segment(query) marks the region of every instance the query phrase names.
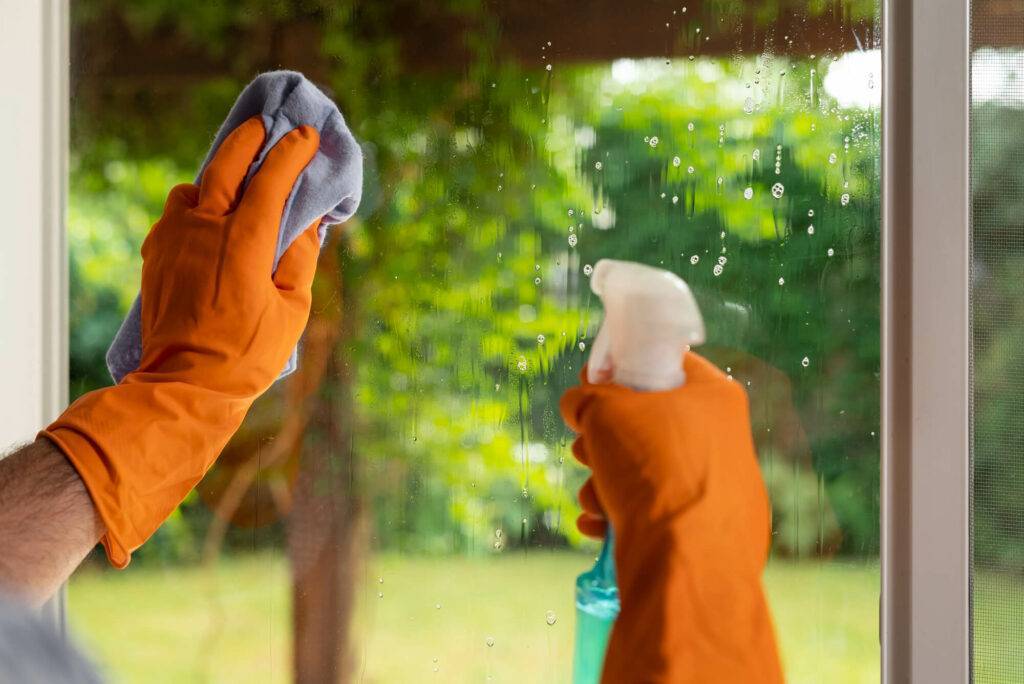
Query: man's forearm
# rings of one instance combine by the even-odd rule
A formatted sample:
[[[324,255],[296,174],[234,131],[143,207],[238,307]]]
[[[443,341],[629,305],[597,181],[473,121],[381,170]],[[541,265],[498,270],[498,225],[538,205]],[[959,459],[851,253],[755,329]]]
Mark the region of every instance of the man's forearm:
[[[34,442],[0,459],[0,539],[3,545],[0,554],[0,590],[39,605],[49,598],[70,575],[102,536],[103,526],[84,484],[76,471],[61,452],[48,439],[40,438]]]

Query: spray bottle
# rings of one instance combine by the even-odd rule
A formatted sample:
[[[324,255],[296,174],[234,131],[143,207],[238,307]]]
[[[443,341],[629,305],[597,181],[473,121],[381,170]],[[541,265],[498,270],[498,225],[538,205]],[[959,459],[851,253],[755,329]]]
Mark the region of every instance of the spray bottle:
[[[663,391],[677,387],[686,382],[681,360],[687,348],[705,342],[705,329],[699,309],[687,284],[676,275],[664,270],[631,262],[606,259],[597,262],[591,277],[591,290],[603,300],[605,316],[589,356],[587,380],[592,383],[613,382],[643,391]],[[576,588],[577,621],[573,684],[596,684],[600,679],[609,636],[620,607],[614,567],[613,535],[610,526],[603,547],[594,567],[577,578]]]

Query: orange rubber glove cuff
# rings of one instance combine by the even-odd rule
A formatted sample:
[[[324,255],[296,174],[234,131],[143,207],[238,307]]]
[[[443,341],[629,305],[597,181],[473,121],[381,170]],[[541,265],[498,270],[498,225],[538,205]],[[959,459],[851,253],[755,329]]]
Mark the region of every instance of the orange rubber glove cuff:
[[[131,553],[148,539],[205,474],[241,422],[252,399],[213,396],[202,388],[186,385],[137,382],[130,373],[121,384],[87,394],[71,405],[60,418],[40,434],[59,447],[79,473],[105,526],[106,532],[101,540],[110,563],[118,568],[127,567]]]

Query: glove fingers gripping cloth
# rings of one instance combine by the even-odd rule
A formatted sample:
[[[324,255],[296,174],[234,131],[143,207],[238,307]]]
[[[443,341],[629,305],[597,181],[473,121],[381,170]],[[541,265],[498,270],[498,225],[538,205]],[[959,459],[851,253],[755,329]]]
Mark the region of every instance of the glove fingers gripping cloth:
[[[197,175],[197,185],[213,157],[229,134],[244,122],[257,115],[262,119],[266,133],[265,143],[248,171],[243,187],[247,186],[273,146],[292,130],[302,125],[309,125],[320,133],[319,149],[294,184],[282,215],[274,263],[275,270],[282,254],[307,227],[320,218],[318,236],[322,245],[327,227],[344,222],[354,214],[360,202],[362,183],[362,153],[337,106],[300,72],[276,71],[260,75],[242,91],[219,130]],[[114,382],[120,382],[126,374],[138,368],[142,355],[141,299],[137,297],[107,352],[106,362]],[[280,377],[296,370],[297,354],[294,349]]]
[[[206,473],[256,400],[287,367],[310,314],[312,284],[324,228],[353,214],[360,195],[362,155],[335,106],[299,74],[283,72],[260,76],[240,97],[218,137],[197,184],[182,184],[170,190],[163,213],[142,244],[143,269],[139,303],[123,327],[110,355],[117,384],[84,394],[40,435],[54,443],[77,470],[106,529],[101,541],[113,566],[126,567],[132,552],[145,542]]]

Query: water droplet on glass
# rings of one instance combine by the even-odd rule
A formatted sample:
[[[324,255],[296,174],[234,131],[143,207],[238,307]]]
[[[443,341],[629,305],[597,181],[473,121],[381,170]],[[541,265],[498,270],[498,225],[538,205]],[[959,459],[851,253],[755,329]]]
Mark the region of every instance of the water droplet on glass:
[[[540,333],[537,337],[537,341],[538,345],[542,345],[544,344],[546,339],[544,335]]]
[[[525,373],[528,369],[528,363],[526,357],[520,357],[517,362],[517,369],[521,372]]]
[[[724,182],[724,177],[720,176],[717,179],[717,183],[720,187]]]
[[[717,260],[718,264],[722,265],[723,267],[727,262],[727,258],[724,256],[719,256]]]
[[[809,224],[807,228],[807,234],[810,235],[814,235],[815,231],[815,228],[813,224]]]
[[[677,204],[679,200],[679,198],[677,195],[673,195],[672,200],[672,204]]]
[[[485,641],[486,645],[489,647],[493,647],[495,643],[495,639],[493,637],[489,636],[488,636]]]
[[[594,165],[594,168],[599,171],[603,169],[603,165],[601,161],[596,161]]]
[[[570,209],[567,211],[567,215],[571,217],[572,215],[573,217],[575,213],[574,209]]]
[[[656,136],[651,136],[649,139],[648,143],[652,148],[656,148],[659,143],[659,138]]]
[[[583,270],[584,275],[588,277],[592,275],[593,271],[593,267],[589,264],[585,264],[587,265],[584,265]]]
[[[699,256],[695,254],[691,256],[689,260],[691,264],[692,265],[696,265],[699,261]]]
[[[810,360],[809,358],[805,356],[801,361],[801,365],[805,368],[809,366],[810,364]]]
[[[545,620],[548,625],[552,626],[556,623],[557,619],[556,615],[554,611],[548,610],[545,615]]]
[[[754,192],[752,187],[748,187],[743,191],[743,195],[746,200],[748,200],[752,199]]]
[[[835,164],[837,161],[837,155],[834,153],[830,153],[828,157],[828,160],[829,164]]]
[[[570,234],[568,237],[568,243],[570,247],[575,247],[577,243],[578,239],[578,238],[576,234]]]
[[[695,168],[691,165],[692,166],[688,166],[687,170],[689,174],[693,174],[695,172]]]
[[[752,97],[747,97],[744,102],[744,106],[743,108],[745,113],[749,114],[753,113],[754,109],[754,102]]]
[[[840,201],[842,206],[846,206],[849,204],[850,200],[850,194],[848,193],[843,193],[840,198]]]
[[[829,248],[827,251],[827,256],[830,257],[834,256],[834,250],[833,248]]]
[[[782,277],[781,276],[778,280],[778,284],[782,287],[785,283],[785,279]]]
[[[713,275],[717,277],[721,275],[723,271],[724,270],[722,265],[720,264],[715,264],[713,268]]]
[[[579,341],[578,347],[581,352],[585,351],[586,347],[586,343],[581,341],[580,343]]]
[[[552,71],[552,64],[548,63],[545,68],[548,72]]]
[[[672,163],[674,167],[679,167],[681,164],[681,160],[679,156],[674,156],[672,160]]]
[[[695,126],[693,122],[689,122],[687,125],[688,132],[689,131],[694,131],[695,127]]]
[[[377,595],[379,599],[382,599],[384,595],[383,592],[378,592]]]
[[[540,277],[536,277],[534,280],[535,285],[538,285],[538,287],[541,283],[542,282]]]
[[[438,610],[440,610],[442,606],[441,605],[440,603],[436,603],[435,605],[435,609]],[[436,663],[436,658],[435,661]]]
[[[760,158],[760,150],[758,149],[754,149],[751,156],[754,161],[758,161]]]
[[[779,199],[783,196],[785,190],[782,183],[775,183],[772,187],[771,191],[774,198]]]
[[[815,213],[813,209],[809,209],[808,212],[808,217],[812,217],[816,214]]]

